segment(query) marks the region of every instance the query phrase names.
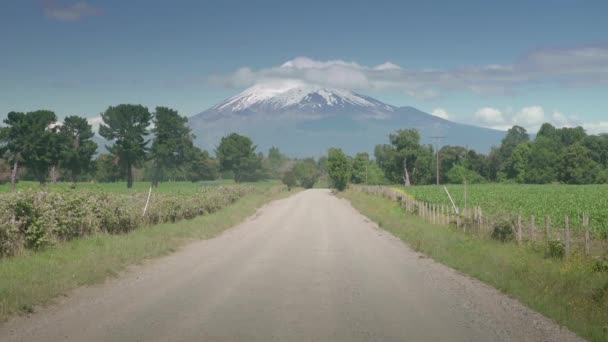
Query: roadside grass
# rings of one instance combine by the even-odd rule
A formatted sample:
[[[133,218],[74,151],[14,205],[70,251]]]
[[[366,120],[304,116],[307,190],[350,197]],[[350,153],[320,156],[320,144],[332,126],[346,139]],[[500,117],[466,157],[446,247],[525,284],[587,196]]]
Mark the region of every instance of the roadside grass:
[[[591,341],[608,341],[608,272],[594,272],[590,261],[579,256],[574,256],[564,261],[545,258],[545,245],[529,245],[523,248],[510,243],[503,243],[466,234],[444,226],[438,226],[426,223],[416,216],[407,214],[398,204],[382,197],[353,191],[347,191],[340,194],[341,197],[348,199],[355,208],[386,230],[405,241],[415,250],[453,268],[476,278],[519,300],[523,303]]]
[[[225,230],[241,222],[249,216],[255,213],[256,209],[269,202],[295,193],[295,191],[287,192],[283,188],[260,184],[260,190],[245,196],[233,204],[214,213],[171,224],[162,224],[140,228],[123,235],[98,234],[83,238],[69,241],[39,252],[31,252],[15,257],[0,260],[0,322],[17,313],[30,313],[35,310],[35,306],[49,303],[56,297],[80,286],[102,282],[108,277],[117,275],[130,265],[142,263],[146,260],[168,254],[175,251],[181,246],[192,240],[213,238]]]

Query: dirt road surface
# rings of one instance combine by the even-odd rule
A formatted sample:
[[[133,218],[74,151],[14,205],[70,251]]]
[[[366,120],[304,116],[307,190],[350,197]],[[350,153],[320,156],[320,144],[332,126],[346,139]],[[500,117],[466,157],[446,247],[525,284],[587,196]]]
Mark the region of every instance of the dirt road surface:
[[[247,221],[212,240],[196,242],[167,257],[152,261],[104,284],[80,289],[50,306],[38,309],[31,317],[19,317],[0,326],[0,341],[581,341],[574,334],[491,288],[416,253],[396,238],[381,230],[351,207],[347,201],[333,197],[328,190],[308,190],[268,205]]]

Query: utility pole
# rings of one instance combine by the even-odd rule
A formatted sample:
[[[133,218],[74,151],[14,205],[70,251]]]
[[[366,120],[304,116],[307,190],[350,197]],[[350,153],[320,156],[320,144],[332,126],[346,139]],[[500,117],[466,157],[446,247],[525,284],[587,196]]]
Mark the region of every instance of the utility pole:
[[[440,161],[439,154],[439,150],[440,140],[446,137],[444,136],[433,136],[429,138],[431,138],[435,139],[436,151],[436,185],[440,186],[440,176],[439,169],[440,171],[439,162]]]

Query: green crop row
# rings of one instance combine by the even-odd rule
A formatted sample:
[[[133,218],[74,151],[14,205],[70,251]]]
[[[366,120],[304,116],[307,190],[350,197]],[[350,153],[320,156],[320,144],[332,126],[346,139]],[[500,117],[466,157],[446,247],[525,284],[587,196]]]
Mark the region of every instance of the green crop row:
[[[538,223],[543,221],[549,215],[553,226],[559,227],[563,226],[564,219],[567,215],[573,229],[581,228],[583,214],[587,213],[590,218],[590,225],[591,229],[604,235],[608,232],[608,185],[563,185],[559,184],[543,185],[487,184],[475,184],[466,186],[466,207],[480,206],[484,214],[495,217],[521,215],[523,220],[527,220],[534,215]],[[443,186],[414,186],[406,188],[400,187],[399,189],[421,201],[443,205],[451,205]],[[465,185],[446,185],[458,208],[465,208]]]
[[[147,197],[147,193],[121,194],[82,190],[42,191],[29,190],[10,193],[0,194],[0,257],[13,255],[24,249],[40,249],[67,240],[95,233],[105,233],[112,234],[125,233],[143,225],[177,221],[213,212],[230,204],[245,195],[255,190],[253,186],[234,185],[225,186],[202,187],[197,191],[187,194],[156,193],[152,195],[145,216],[143,212]]]

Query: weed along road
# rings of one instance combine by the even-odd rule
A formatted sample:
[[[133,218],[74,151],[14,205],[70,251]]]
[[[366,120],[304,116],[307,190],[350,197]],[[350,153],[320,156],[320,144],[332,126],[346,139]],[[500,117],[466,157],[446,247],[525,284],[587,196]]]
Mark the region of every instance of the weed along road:
[[[308,190],[268,205],[247,221],[214,239],[193,243],[169,256],[151,261],[101,285],[78,289],[48,307],[39,308],[29,317],[19,317],[0,325],[0,341],[579,341],[574,334],[489,287],[420,255],[361,215],[345,200],[334,197],[328,190]]]

